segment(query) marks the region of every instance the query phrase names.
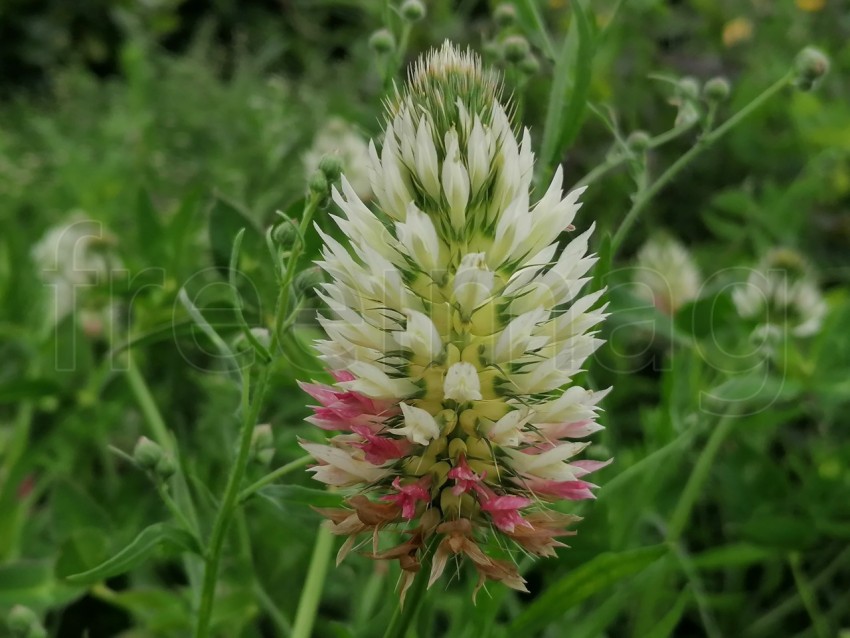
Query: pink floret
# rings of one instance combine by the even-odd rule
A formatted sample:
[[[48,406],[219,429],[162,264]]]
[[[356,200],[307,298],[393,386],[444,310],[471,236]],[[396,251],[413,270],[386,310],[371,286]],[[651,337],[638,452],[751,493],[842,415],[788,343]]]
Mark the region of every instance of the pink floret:
[[[413,483],[406,485],[401,485],[401,477],[396,477],[391,485],[399,492],[396,494],[384,495],[381,500],[395,503],[401,508],[403,518],[409,520],[415,517],[417,501],[430,502],[430,496],[428,488],[430,481],[430,476],[426,476]]]

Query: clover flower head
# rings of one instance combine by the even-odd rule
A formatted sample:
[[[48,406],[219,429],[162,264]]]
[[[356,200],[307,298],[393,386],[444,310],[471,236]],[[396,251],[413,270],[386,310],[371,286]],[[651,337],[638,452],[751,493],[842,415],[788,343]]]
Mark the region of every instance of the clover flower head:
[[[81,212],[75,212],[64,222],[48,229],[43,236],[31,249],[31,257],[44,284],[52,289],[47,296],[48,313],[54,323],[59,323],[63,318],[77,310],[81,299],[77,299],[77,292],[84,293],[93,286],[105,282],[111,269],[121,267],[121,262],[111,249],[116,239],[104,230],[101,223],[89,218]],[[108,320],[111,312],[103,315],[101,321]]]
[[[733,290],[732,298],[740,317],[759,321],[758,332],[763,333],[786,327],[796,337],[806,337],[818,333],[828,309],[810,266],[803,256],[790,248],[774,248],[764,255],[756,268],[751,271],[745,283],[739,285]]]
[[[305,172],[308,176],[319,169],[322,158],[328,155],[334,155],[338,157],[346,173],[347,179],[361,200],[367,200],[371,198],[372,192],[369,173],[367,167],[369,159],[369,149],[364,139],[352,124],[339,117],[331,117],[317,133],[310,148],[306,152],[303,157]]]
[[[638,252],[635,274],[633,279],[635,295],[651,302],[661,312],[672,315],[686,303],[697,298],[701,284],[701,276],[692,256],[685,246],[669,235],[658,234],[648,240]]]
[[[589,230],[562,244],[562,232],[572,230],[582,188],[563,196],[560,168],[541,197],[531,201],[533,157],[528,129],[519,133],[502,103],[500,78],[483,67],[476,56],[447,44],[415,63],[406,85],[389,100],[382,146],[370,145],[374,211],[362,203],[344,174],[333,198],[342,214],[335,219],[347,239],[345,244],[319,230],[325,243],[319,264],[331,279],[319,292],[329,311],[318,319],[328,335],[316,345],[335,380],[334,385],[306,384],[302,387],[318,402],[312,422],[322,429],[342,431],[325,443],[301,443],[319,462],[312,470],[321,482],[355,491],[344,508],[324,509],[336,533],[348,537],[337,558],[342,559],[364,533],[372,539],[370,557],[399,560],[402,571],[401,597],[420,568],[424,553],[431,553],[430,584],[441,577],[449,561],[468,558],[479,574],[479,586],[488,578],[522,591],[524,582],[511,558],[516,551],[550,557],[577,518],[546,507],[556,501],[594,498],[586,476],[608,462],[575,459],[589,444],[580,440],[602,428],[595,423],[599,402],[607,392],[594,392],[572,383],[585,361],[601,343],[592,330],[606,317],[598,302],[603,292],[580,294],[596,258],[588,255]],[[405,542],[383,550],[382,530],[402,531]]]

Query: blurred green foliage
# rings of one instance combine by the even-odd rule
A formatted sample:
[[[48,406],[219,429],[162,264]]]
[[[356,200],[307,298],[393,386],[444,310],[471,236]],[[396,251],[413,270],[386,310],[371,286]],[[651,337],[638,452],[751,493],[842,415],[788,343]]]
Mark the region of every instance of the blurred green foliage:
[[[17,604],[34,609],[52,636],[187,636],[191,630],[193,541],[174,525],[150,478],[109,447],[129,453],[160,412],[180,454],[182,487],[195,495],[201,530],[208,530],[234,445],[239,395],[215,346],[196,326],[176,295],[182,286],[206,319],[237,348],[239,331],[223,274],[235,232],[246,226],[239,284],[251,325],[266,324],[274,298],[263,234],[280,209],[297,218],[306,188],[302,156],[329,116],[342,116],[367,137],[377,133],[384,84],[367,38],[387,21],[383,2],[104,2],[5,2],[0,9],[5,98],[0,105],[0,521],[0,620]],[[850,443],[847,410],[850,403],[850,191],[849,14],[840,2],[601,0],[586,6],[597,39],[584,124],[563,156],[568,183],[577,182],[614,150],[611,122],[623,138],[640,129],[656,135],[672,128],[677,112],[670,86],[648,76],[728,77],[733,91],[719,112],[726,118],[787,71],[801,47],[814,43],[831,55],[833,70],[816,92],[783,92],[688,167],[649,207],[611,267],[607,343],[587,374],[598,387],[614,385],[593,454],[617,461],[601,473],[599,500],[575,507],[586,519],[559,558],[523,566],[532,594],[520,595],[492,585],[470,612],[471,582],[464,576],[429,595],[414,635],[481,636],[833,636],[850,624]],[[220,636],[285,635],[298,603],[319,518],[309,507],[329,498],[299,470],[248,501],[230,535],[213,625]],[[434,1],[411,34],[406,60],[447,37],[481,50],[504,71],[522,114],[540,144],[555,61],[521,9],[516,22],[497,26],[488,3]],[[815,265],[829,308],[817,336],[788,341],[769,357],[755,346],[732,304],[730,289],[771,246],[794,247]],[[101,223],[105,248],[121,266],[88,287],[84,310],[52,324],[49,295],[29,254],[48,229],[76,215]],[[372,636],[385,627],[394,605],[396,572],[355,555],[337,568],[325,586],[315,636]],[[638,244],[660,227],[688,243],[707,281],[701,298],[669,318],[629,294],[630,270]],[[315,437],[295,381],[320,375],[305,345],[318,334],[307,315],[285,346],[263,420],[273,425],[276,468],[301,456],[296,437]],[[597,242],[617,230],[636,186],[628,163],[591,185],[576,224],[597,223]],[[499,58],[498,43],[512,34],[527,36],[540,71],[529,76]],[[565,1],[534,4],[554,42],[566,37],[571,13]],[[656,175],[695,143],[693,132],[649,152],[648,171]],[[83,581],[66,579],[118,555],[123,563]],[[703,470],[690,509],[682,506],[686,485]],[[701,453],[716,443],[712,465],[700,468]],[[269,470],[256,461],[247,478],[257,480]],[[316,257],[317,239],[309,238],[308,258]],[[326,209],[317,222],[330,231]]]

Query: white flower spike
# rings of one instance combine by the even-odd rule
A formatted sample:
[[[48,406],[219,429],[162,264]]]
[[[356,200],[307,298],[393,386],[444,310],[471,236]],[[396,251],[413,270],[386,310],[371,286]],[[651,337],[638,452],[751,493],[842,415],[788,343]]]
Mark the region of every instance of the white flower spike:
[[[327,235],[320,265],[331,277],[322,294],[331,315],[321,319],[329,337],[317,347],[336,380],[335,386],[306,384],[302,387],[320,402],[312,421],[322,429],[342,431],[325,445],[304,444],[319,461],[315,478],[332,485],[359,486],[363,492],[348,499],[348,508],[322,511],[333,521],[335,533],[350,535],[396,527],[409,537],[403,544],[372,557],[398,559],[402,568],[402,596],[414,577],[426,546],[435,547],[429,582],[436,582],[452,555],[468,555],[481,576],[524,590],[524,582],[512,562],[486,554],[480,546],[491,533],[504,536],[502,546],[542,556],[551,556],[576,518],[545,509],[546,502],[594,497],[583,477],[606,463],[574,459],[588,444],[574,441],[601,429],[594,421],[604,392],[594,393],[572,384],[572,379],[601,342],[589,331],[605,318],[600,292],[580,296],[595,259],[587,254],[590,229],[562,246],[560,233],[572,230],[582,189],[563,195],[561,169],[536,203],[530,193],[534,158],[527,129],[519,140],[496,75],[482,68],[479,57],[446,44],[416,62],[405,87],[389,100],[382,149],[370,146],[374,211],[363,205],[349,187],[333,197],[343,215],[336,220],[350,242],[350,250]]]

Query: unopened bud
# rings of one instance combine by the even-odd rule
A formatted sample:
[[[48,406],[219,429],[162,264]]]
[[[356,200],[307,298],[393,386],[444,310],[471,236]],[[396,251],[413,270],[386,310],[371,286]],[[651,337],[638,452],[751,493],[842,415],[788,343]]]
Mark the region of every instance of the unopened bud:
[[[313,266],[302,271],[295,277],[293,284],[296,294],[303,295],[312,292],[315,287],[324,282],[324,276],[322,270],[318,267]]]
[[[529,53],[518,65],[519,70],[530,76],[535,75],[539,72],[540,66],[539,62],[533,54]]]
[[[400,11],[403,18],[409,22],[417,22],[426,16],[426,9],[423,3],[419,0],[407,0],[401,5],[401,9]]]
[[[801,90],[811,90],[818,80],[828,73],[830,65],[829,58],[821,51],[814,47],[805,47],[797,56],[795,60],[795,68],[798,73],[796,83]]]
[[[288,249],[292,247],[296,241],[299,235],[298,222],[282,213],[278,213],[283,218],[274,228],[272,232],[272,238],[281,248]]]
[[[15,638],[45,638],[47,633],[42,624],[40,619],[33,610],[22,605],[16,605],[11,608],[7,617],[7,625]]]
[[[502,49],[498,42],[494,41],[488,41],[483,44],[482,48],[482,52],[485,57],[493,60],[497,60],[501,59],[502,53]]]
[[[727,99],[731,91],[731,87],[729,81],[724,77],[717,76],[711,79],[706,82],[703,88],[703,94],[706,99],[712,102],[719,102]]]
[[[328,181],[331,182],[338,180],[342,172],[343,166],[342,159],[337,155],[332,154],[323,156],[319,164],[319,169],[325,176]]]
[[[649,134],[642,130],[633,131],[626,139],[626,143],[629,149],[637,153],[645,152],[649,147],[651,140]]]
[[[166,481],[174,475],[177,469],[176,463],[170,454],[164,454],[157,463],[155,467],[155,472],[161,480]]]
[[[154,470],[164,455],[164,451],[160,445],[144,436],[140,437],[133,450],[133,457],[137,464],[145,470]]]
[[[506,37],[503,43],[504,58],[508,61],[515,64],[521,62],[530,52],[530,47],[528,41],[523,36],[517,35]]]
[[[251,450],[253,458],[262,465],[267,465],[271,460],[275,452],[274,445],[274,441],[271,426],[267,424],[256,425],[252,434]]]
[[[324,198],[328,197],[329,189],[329,183],[327,178],[321,170],[314,172],[310,179],[308,185],[311,192]]]
[[[369,39],[369,46],[375,51],[380,54],[386,54],[392,52],[395,48],[396,45],[394,36],[388,29],[381,29],[372,33]]]
[[[679,80],[677,84],[677,89],[681,96],[688,100],[697,100],[700,93],[700,86],[698,81],[694,77],[687,76]]]
[[[516,22],[517,15],[515,7],[511,4],[507,3],[503,3],[497,7],[494,13],[494,19],[497,25],[503,28],[511,26]]]

